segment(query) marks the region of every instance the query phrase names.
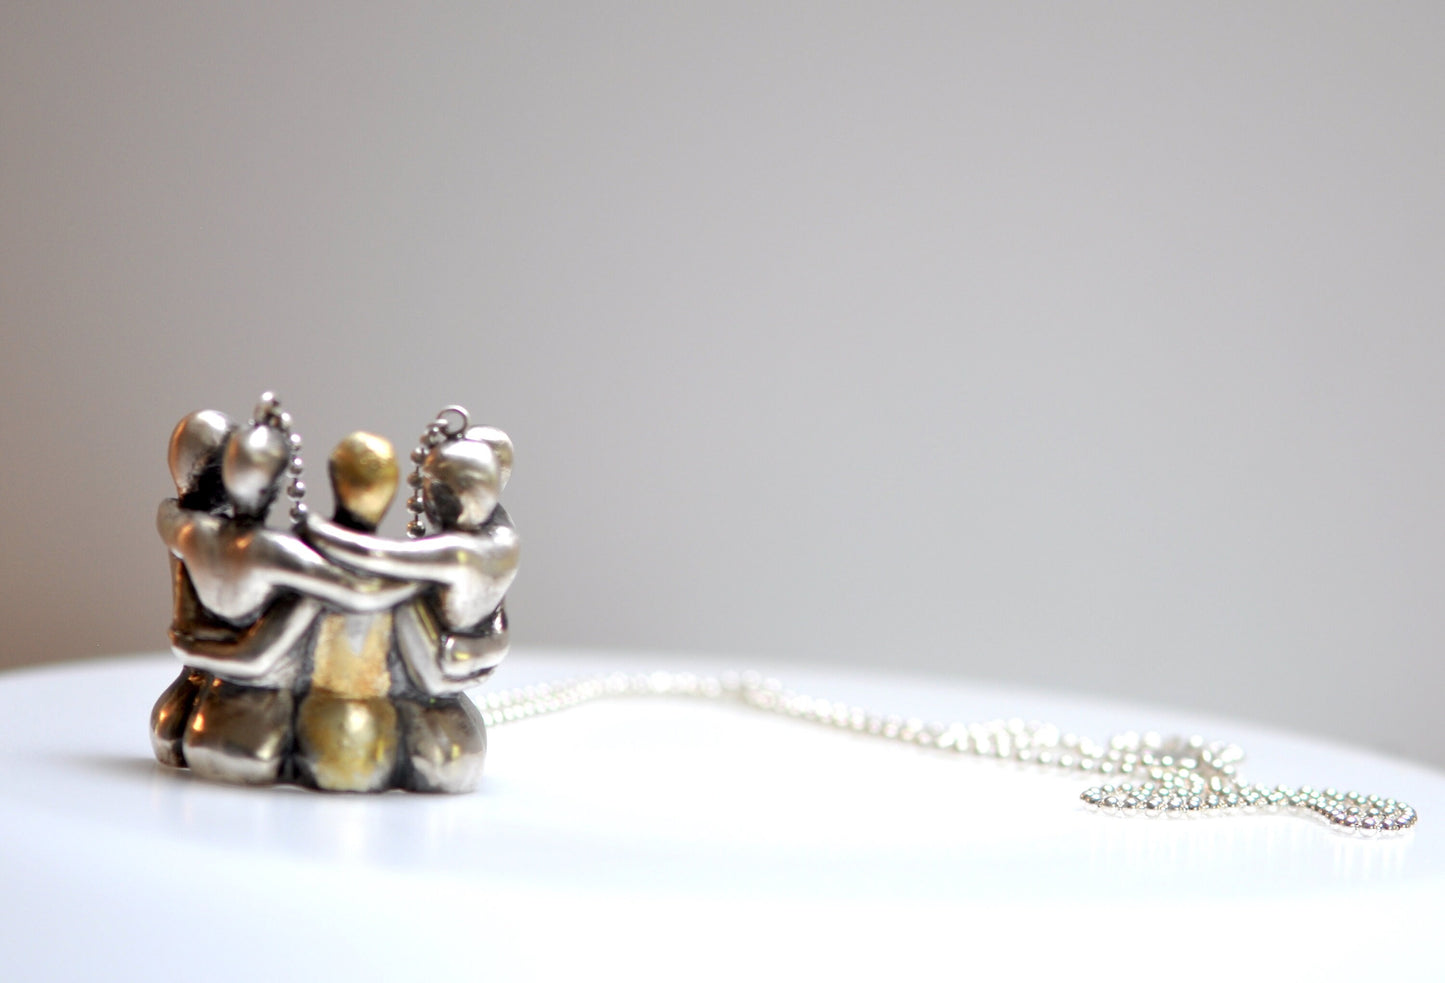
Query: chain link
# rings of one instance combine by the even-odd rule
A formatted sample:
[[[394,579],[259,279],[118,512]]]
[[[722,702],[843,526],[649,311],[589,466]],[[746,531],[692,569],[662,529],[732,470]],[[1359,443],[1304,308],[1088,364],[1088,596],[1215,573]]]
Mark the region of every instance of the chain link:
[[[308,512],[304,499],[306,488],[302,475],[304,471],[304,463],[301,453],[303,442],[300,434],[294,431],[291,413],[281,409],[281,403],[274,393],[268,391],[262,393],[254,411],[250,424],[268,427],[279,431],[283,434],[290,457],[286,469],[290,479],[284,492],[291,503],[289,516],[293,524],[300,524]]]
[[[1245,755],[1239,746],[1192,737],[1163,737],[1154,733],[1122,733],[1101,744],[1050,725],[1017,719],[945,724],[873,713],[862,708],[796,693],[753,672],[713,675],[657,672],[583,677],[487,694],[478,701],[485,725],[492,726],[540,716],[607,698],[678,697],[733,703],[839,730],[942,752],[1006,761],[1058,772],[1074,772],[1110,779],[1081,793],[1084,803],[1105,812],[1183,815],[1223,811],[1281,812],[1319,818],[1341,829],[1366,833],[1402,831],[1414,826],[1418,817],[1412,806],[1394,799],[1328,788],[1269,786],[1242,781],[1235,770]]]
[[[413,490],[405,506],[413,515],[406,528],[408,538],[415,539],[423,536],[427,533],[425,497],[422,488],[423,480],[421,469],[432,448],[448,441],[458,439],[466,430],[469,424],[469,417],[465,408],[451,404],[439,411],[423,432],[410,455],[414,467],[407,477],[408,485]]]

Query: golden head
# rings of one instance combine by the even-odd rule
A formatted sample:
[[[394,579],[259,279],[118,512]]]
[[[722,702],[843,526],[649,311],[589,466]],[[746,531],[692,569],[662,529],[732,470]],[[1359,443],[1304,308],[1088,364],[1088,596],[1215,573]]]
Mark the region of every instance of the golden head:
[[[338,443],[329,458],[328,467],[336,503],[336,518],[338,522],[368,531],[376,529],[396,494],[399,468],[392,445],[382,437],[359,431],[351,434]]]

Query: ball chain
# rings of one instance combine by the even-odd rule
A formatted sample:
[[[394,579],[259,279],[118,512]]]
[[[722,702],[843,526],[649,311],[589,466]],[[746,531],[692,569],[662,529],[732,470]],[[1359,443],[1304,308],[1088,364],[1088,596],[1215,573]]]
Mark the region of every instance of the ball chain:
[[[1156,815],[1185,815],[1227,811],[1278,812],[1317,817],[1340,829],[1363,833],[1397,832],[1414,827],[1419,816],[1411,806],[1392,798],[1311,787],[1269,786],[1241,781],[1235,769],[1245,756],[1239,747],[1198,737],[1163,737],[1154,733],[1122,733],[1103,743],[1060,731],[1056,726],[1017,719],[945,724],[876,714],[857,707],[795,693],[754,673],[730,673],[716,676],[654,671],[649,674],[613,674],[539,684],[485,695],[479,702],[484,723],[489,726],[545,715],[601,699],[635,697],[682,697],[731,702],[844,731],[939,751],[1005,761],[1061,772],[1078,772],[1110,780],[1081,793],[1083,803],[1104,812]]]
[[[307,513],[307,506],[304,502],[306,487],[303,479],[304,463],[301,453],[303,444],[301,436],[293,430],[293,421],[290,413],[281,409],[281,403],[272,391],[262,392],[254,411],[254,417],[249,421],[252,426],[260,425],[278,430],[283,434],[290,457],[286,470],[290,477],[285,493],[291,504],[289,516],[293,524],[301,524]]]
[[[424,536],[427,530],[421,468],[430,451],[441,444],[459,438],[469,425],[469,419],[466,409],[452,404],[442,409],[427,426],[410,455],[413,467],[407,478],[408,484],[412,491],[405,505],[412,516],[406,527],[408,538],[415,539]]]

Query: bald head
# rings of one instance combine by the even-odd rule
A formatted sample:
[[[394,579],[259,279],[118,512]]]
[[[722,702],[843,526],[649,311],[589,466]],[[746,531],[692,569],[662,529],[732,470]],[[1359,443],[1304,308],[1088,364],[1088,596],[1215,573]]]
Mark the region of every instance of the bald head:
[[[501,471],[496,453],[488,442],[462,438],[433,447],[420,466],[423,496],[428,516],[444,529],[475,531],[487,523],[496,507],[500,493]]]
[[[168,447],[168,465],[179,497],[186,508],[209,509],[220,502],[220,466],[223,451],[235,425],[226,414],[213,410],[202,410],[184,416],[173,430]]]
[[[221,474],[226,493],[238,518],[263,518],[278,493],[283,473],[290,460],[290,449],[282,430],[262,424],[248,424],[231,433],[222,458]]]
[[[346,436],[333,450],[328,463],[329,472],[336,503],[336,521],[367,532],[375,529],[390,506],[396,492],[399,468],[392,445],[382,437],[359,431]]]

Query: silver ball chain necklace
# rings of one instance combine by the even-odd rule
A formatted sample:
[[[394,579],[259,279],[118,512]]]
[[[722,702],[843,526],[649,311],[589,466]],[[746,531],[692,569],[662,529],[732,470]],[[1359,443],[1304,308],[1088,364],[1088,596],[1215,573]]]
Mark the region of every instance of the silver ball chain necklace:
[[[481,698],[482,717],[488,727],[541,716],[599,700],[647,697],[671,697],[731,703],[836,730],[950,754],[1005,761],[1053,772],[1084,774],[1103,783],[1088,788],[1079,796],[1085,804],[1105,812],[1154,815],[1223,812],[1275,812],[1322,820],[1336,828],[1367,834],[1395,833],[1413,827],[1419,818],[1413,807],[1396,799],[1356,792],[1245,782],[1236,771],[1245,754],[1238,746],[1199,737],[1161,737],[1157,734],[1124,733],[1099,743],[1048,724],[1018,720],[948,724],[881,715],[861,708],[789,691],[777,680],[750,673],[713,675],[657,672],[642,674],[617,673],[539,684],[487,694]]]

